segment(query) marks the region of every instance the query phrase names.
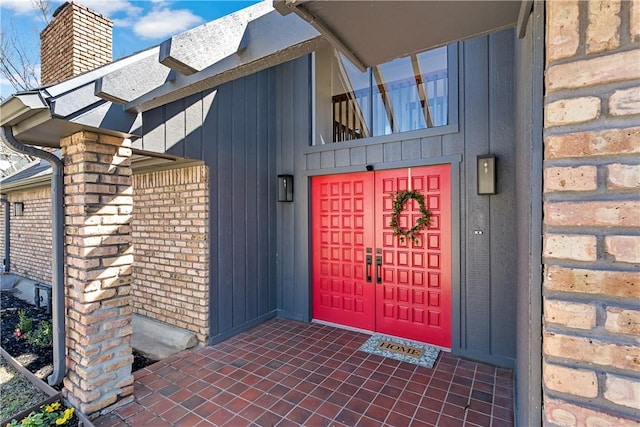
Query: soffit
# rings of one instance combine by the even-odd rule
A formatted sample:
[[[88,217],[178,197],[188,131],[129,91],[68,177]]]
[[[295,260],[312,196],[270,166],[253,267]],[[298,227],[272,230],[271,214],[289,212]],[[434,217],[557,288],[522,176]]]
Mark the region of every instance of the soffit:
[[[274,0],[275,8],[282,13],[292,10],[312,25],[335,46],[355,62],[359,61],[364,66],[374,66],[394,59],[501,29],[516,25],[520,8],[520,1],[381,1],[361,0],[356,1]]]

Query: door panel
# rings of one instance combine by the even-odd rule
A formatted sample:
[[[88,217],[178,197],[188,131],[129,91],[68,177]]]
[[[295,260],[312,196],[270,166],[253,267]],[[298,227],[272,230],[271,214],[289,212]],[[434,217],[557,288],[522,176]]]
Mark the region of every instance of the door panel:
[[[373,331],[374,325],[374,287],[366,281],[373,271],[366,271],[366,248],[373,248],[374,221],[373,216],[373,175],[369,173],[350,174],[316,177],[312,178],[312,188],[313,202],[312,206],[313,286],[313,316],[317,319]]]
[[[451,256],[450,165],[424,167],[316,177],[312,178],[312,242],[313,318],[406,338],[451,348]],[[417,234],[415,242],[410,239],[400,240],[389,225],[393,211],[393,192],[409,189],[409,176],[411,181],[411,188],[422,193],[431,215],[430,226]],[[414,200],[408,200],[399,219],[400,228],[411,228],[420,216],[418,205]]]
[[[375,187],[382,190],[376,193],[376,216],[382,220],[376,221],[376,249],[381,250],[382,264],[381,269],[382,283],[376,285],[376,331],[383,333],[430,343],[450,348],[451,344],[451,278],[450,169],[449,165],[441,165],[397,170],[377,171],[375,175]],[[430,226],[416,234],[416,240],[406,239],[402,240],[393,234],[393,229],[389,226],[393,212],[393,193],[408,189],[409,175],[411,176],[411,188],[424,195],[426,205],[431,214]],[[399,219],[400,227],[404,229],[412,227],[420,216],[418,202],[409,199]]]

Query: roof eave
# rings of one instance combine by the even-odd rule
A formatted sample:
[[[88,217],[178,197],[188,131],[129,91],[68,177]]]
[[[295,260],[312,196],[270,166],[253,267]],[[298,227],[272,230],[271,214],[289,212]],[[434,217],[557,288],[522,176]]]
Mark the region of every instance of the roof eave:
[[[328,45],[325,39],[312,27],[295,15],[284,17],[273,10],[253,18],[247,22],[239,41],[239,46],[236,52],[223,58],[215,58],[213,63],[200,71],[190,74],[175,73],[175,78],[124,104],[126,111],[143,112],[193,94],[300,57]],[[127,76],[119,76],[120,80]],[[282,28],[288,28],[285,33]],[[111,77],[106,75],[105,80]]]
[[[0,105],[0,126],[14,126],[44,111],[49,111],[49,106],[38,91],[26,92],[16,94],[11,97]]]
[[[376,66],[391,60],[515,26],[525,21],[532,2],[524,0],[458,0],[408,1],[400,2],[392,0],[328,1],[318,0],[273,0],[275,9],[283,15],[293,12],[312,26],[334,46],[360,68]]]
[[[9,183],[2,183],[2,194],[10,193],[18,191],[22,191],[39,187],[44,187],[49,185],[51,181],[51,170],[46,171],[41,174],[21,180]]]

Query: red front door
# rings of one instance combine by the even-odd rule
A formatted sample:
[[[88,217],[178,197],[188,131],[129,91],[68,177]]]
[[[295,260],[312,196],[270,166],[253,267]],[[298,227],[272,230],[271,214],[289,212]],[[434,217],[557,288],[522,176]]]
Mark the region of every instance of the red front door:
[[[315,318],[367,330],[373,330],[375,314],[371,308],[374,301],[374,288],[370,282],[370,270],[367,266],[366,248],[373,248],[374,200],[371,196],[375,192],[370,174],[359,174],[316,177],[312,179],[313,275],[313,309]]]
[[[313,302],[313,318],[406,338],[450,348],[451,344],[451,278],[450,165],[438,165],[425,167],[317,177],[312,178]],[[393,192],[409,189],[409,176],[412,189],[421,193],[431,214],[430,226],[417,234],[415,241],[394,236],[389,224],[393,210]],[[400,218],[400,227],[411,228],[419,216],[417,203],[410,200],[406,203]]]

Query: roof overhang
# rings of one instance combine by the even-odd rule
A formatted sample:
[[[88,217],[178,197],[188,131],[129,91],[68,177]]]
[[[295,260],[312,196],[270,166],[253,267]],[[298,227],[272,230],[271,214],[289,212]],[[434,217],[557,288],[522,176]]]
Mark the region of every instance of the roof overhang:
[[[96,96],[95,81],[105,75],[138,62],[149,55],[149,51],[144,51],[56,84],[30,91],[18,92],[0,104],[0,126],[12,128],[13,135],[22,143],[52,147],[58,147],[60,139],[83,130],[102,133],[125,138],[135,138],[139,136],[141,124],[141,115],[124,110],[122,106]]]
[[[19,181],[8,183],[2,183],[2,194],[10,193],[17,191],[22,191],[34,188],[49,186],[51,181],[51,168],[40,174]]]
[[[39,92],[35,91],[33,92],[26,92],[12,96],[0,107],[0,126],[13,126],[40,113],[48,111],[49,107]]]
[[[131,167],[134,174],[139,174],[153,171],[155,172],[170,169],[181,168],[205,164],[200,160],[188,159],[170,155],[167,155],[134,149],[131,158]],[[28,170],[41,162],[37,161],[17,172],[17,174],[26,175],[16,180],[11,175],[0,180],[0,187],[3,194],[26,190],[41,187],[50,186],[52,171],[51,165],[34,173],[29,175]]]
[[[285,16],[292,11],[309,23],[333,45],[349,58],[355,65],[362,69],[384,63],[394,59],[517,25],[521,4],[520,0],[486,1],[482,0],[470,1],[432,1],[344,0],[339,1],[313,0],[274,0],[274,7]]]
[[[123,104],[126,111],[143,112],[202,91],[302,56],[329,45],[316,30],[294,14],[283,16],[273,9],[271,1],[267,0],[172,37],[157,47],[150,49],[144,58],[137,62],[104,75],[96,83],[96,95],[103,99]]]

